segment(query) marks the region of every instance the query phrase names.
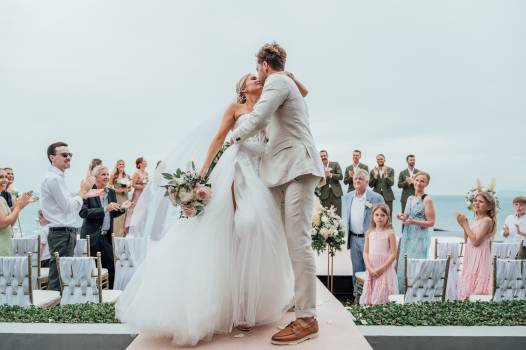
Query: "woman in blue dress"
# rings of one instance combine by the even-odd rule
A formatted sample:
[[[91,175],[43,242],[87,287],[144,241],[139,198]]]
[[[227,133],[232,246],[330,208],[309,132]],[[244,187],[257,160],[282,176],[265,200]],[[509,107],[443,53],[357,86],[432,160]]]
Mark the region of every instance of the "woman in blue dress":
[[[420,172],[415,175],[413,182],[415,189],[415,194],[409,197],[406,204],[404,213],[398,213],[397,218],[403,222],[402,236],[400,242],[400,249],[397,272],[399,289],[401,294],[405,292],[405,284],[404,257],[406,254],[408,258],[417,258],[424,259],[428,257],[428,251],[430,243],[430,237],[429,228],[434,226],[435,222],[435,211],[431,197],[425,193],[425,189],[429,183],[430,179],[430,175],[424,172]]]

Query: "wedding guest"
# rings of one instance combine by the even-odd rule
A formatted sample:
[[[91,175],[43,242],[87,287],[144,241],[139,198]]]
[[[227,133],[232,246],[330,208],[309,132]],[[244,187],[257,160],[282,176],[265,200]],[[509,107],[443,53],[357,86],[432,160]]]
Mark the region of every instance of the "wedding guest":
[[[4,198],[5,197],[0,197],[0,256],[8,256],[12,254],[12,244],[13,230],[12,225],[16,222],[21,211],[23,209],[30,203],[32,197],[31,193],[24,193],[21,197],[15,200],[12,209],[8,206]],[[0,191],[6,191],[8,183],[8,179],[6,171],[4,169],[0,169]]]
[[[354,175],[358,170],[359,169],[363,169],[368,172],[369,170],[368,166],[360,162],[361,157],[362,155],[360,150],[354,150],[353,153],[353,163],[350,165],[345,169],[344,180],[344,184],[348,185],[347,193],[348,192],[350,192],[354,190],[353,181]]]
[[[12,185],[14,181],[14,175],[12,169],[8,167],[2,169],[6,172],[7,185],[6,188],[7,189],[0,191],[0,196],[3,197],[7,204],[9,208],[13,208],[14,201],[16,200],[16,197],[14,198],[12,187]]]
[[[123,209],[117,201],[116,192],[108,186],[110,176],[107,167],[100,165],[94,168],[91,175],[96,179],[93,189],[100,190],[100,196],[84,199],[82,207],[79,213],[79,217],[84,218],[80,233],[81,238],[85,238],[89,233],[90,237],[90,255],[96,257],[99,251],[101,254],[102,267],[108,269],[110,290],[113,286],[114,276],[114,267],[112,243],[113,219],[124,214],[124,209],[129,202],[123,203]]]
[[[512,202],[514,208],[515,214],[510,215],[505,219],[505,223],[503,227],[502,233],[505,241],[510,242],[518,242],[522,241],[522,247],[518,254],[518,259],[526,259],[526,196],[519,196],[514,198]]]
[[[387,205],[383,204],[376,204],[372,210],[372,221],[371,226],[366,233],[365,238],[364,254],[363,255],[366,268],[366,277],[360,303],[370,305],[388,303],[388,296],[398,292],[397,277],[395,269],[395,262],[397,254],[397,248],[396,237],[391,224],[389,209]]]
[[[51,256],[56,252],[61,256],[73,256],[76,239],[77,229],[75,226],[77,216],[83,204],[83,198],[97,196],[100,192],[91,190],[95,180],[91,176],[82,181],[78,194],[73,196],[71,191],[67,188],[65,181],[65,171],[70,168],[72,155],[69,151],[68,145],[63,142],[57,142],[50,145],[47,150],[47,156],[50,163],[50,166],[41,186],[41,204],[43,216],[49,223],[48,244]],[[60,286],[58,272],[55,259],[50,259],[48,289],[51,290],[60,290]]]
[[[40,266],[43,267],[49,267],[49,263],[51,258],[49,251],[49,246],[47,240],[49,229],[48,227],[49,223],[43,215],[42,210],[38,210],[38,219],[40,226],[40,233],[39,231],[41,241],[40,242],[40,249],[41,253]]]
[[[140,197],[144,188],[148,182],[148,172],[146,171],[147,165],[147,161],[142,157],[136,158],[136,166],[137,170],[132,176],[132,186],[134,190],[131,201],[134,204],[136,204]],[[128,211],[125,222],[125,233],[128,233],[132,218],[134,207],[133,205]]]
[[[326,184],[325,185],[317,189],[317,193],[323,206],[327,208],[334,207],[336,210],[336,214],[341,217],[341,198],[343,194],[340,182],[343,177],[340,165],[336,162],[329,161],[327,150],[321,150],[320,155],[324,167]]]
[[[471,294],[482,295],[487,295],[491,294],[492,268],[490,245],[490,241],[495,233],[496,229],[496,205],[494,197],[489,192],[479,192],[475,197],[473,201],[473,209],[475,213],[475,219],[470,223],[465,215],[457,213],[456,218],[464,233],[465,245],[463,263],[463,268],[458,282],[459,294],[459,299],[463,300],[468,299]]]
[[[353,276],[358,272],[365,271],[365,264],[363,258],[365,235],[371,224],[371,212],[373,205],[380,203],[385,203],[381,195],[367,189],[369,178],[369,173],[365,170],[360,168],[354,174],[353,183],[355,190],[348,193],[343,196],[343,218],[342,222],[346,227],[346,232],[348,237],[347,242],[347,248],[350,252],[353,272]],[[356,283],[353,277],[353,286]],[[356,287],[353,292],[356,294]]]
[[[11,194],[12,199],[15,200],[20,196],[14,187],[14,183],[15,177],[13,169],[9,167],[5,167],[4,170],[6,171],[8,180],[7,192]]]
[[[378,154],[376,158],[377,162],[377,166],[372,170],[369,183],[370,187],[377,193],[383,196],[385,202],[389,207],[391,214],[393,207],[393,202],[395,198],[392,189],[393,184],[394,186],[394,169],[389,167],[385,165],[385,156],[382,154]]]
[[[130,199],[128,194],[131,190],[131,184],[132,184],[130,176],[126,173],[125,168],[125,162],[122,160],[118,160],[113,171],[110,179],[110,183],[111,187],[115,190],[117,198],[117,202],[121,205]],[[113,218],[113,233],[117,236],[124,236],[125,228],[125,221],[126,217],[124,215]]]
[[[405,273],[404,266],[404,256],[411,258],[418,258],[422,259],[427,258],[430,241],[430,237],[429,228],[434,226],[435,222],[435,211],[432,198],[425,193],[425,189],[428,185],[430,180],[430,175],[424,172],[420,172],[415,175],[414,182],[415,194],[408,198],[404,213],[398,213],[397,218],[402,221],[403,225],[399,256],[398,266],[397,270],[399,291],[403,294]]]
[[[408,167],[404,170],[400,172],[398,182],[398,188],[402,188],[401,200],[401,204],[402,212],[404,212],[407,200],[412,194],[413,196],[415,191],[414,188],[414,175],[420,171],[415,168],[415,160],[416,162],[415,156],[411,154],[406,157],[406,160]]]
[[[87,177],[91,176],[93,169],[97,166],[102,165],[102,160],[98,158],[93,158],[90,162],[88,168]]]

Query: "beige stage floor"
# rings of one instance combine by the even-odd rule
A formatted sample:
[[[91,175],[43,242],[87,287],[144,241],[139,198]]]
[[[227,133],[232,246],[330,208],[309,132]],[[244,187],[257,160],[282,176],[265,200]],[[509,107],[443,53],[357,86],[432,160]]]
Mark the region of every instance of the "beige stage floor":
[[[211,342],[201,343],[197,346],[198,349],[221,350],[242,350],[249,349],[262,350],[266,349],[309,350],[329,350],[350,349],[355,350],[372,349],[353,322],[349,313],[335,297],[318,281],[318,320],[320,329],[318,338],[310,340],[298,345],[284,346],[278,347],[271,344],[270,339],[273,333],[277,332],[279,326],[285,325],[294,318],[294,313],[287,313],[281,321],[275,324],[257,328],[247,334],[236,331],[228,335],[217,335]],[[132,350],[151,350],[155,349],[164,350],[181,348],[173,344],[169,339],[156,337],[140,334],[127,349]]]

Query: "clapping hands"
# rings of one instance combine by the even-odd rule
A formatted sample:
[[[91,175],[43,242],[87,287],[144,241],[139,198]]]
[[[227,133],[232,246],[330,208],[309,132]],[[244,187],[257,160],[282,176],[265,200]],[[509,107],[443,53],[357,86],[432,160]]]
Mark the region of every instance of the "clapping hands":
[[[468,225],[468,220],[466,216],[464,214],[457,212],[455,215],[456,219],[458,223],[461,227],[466,227],[464,226]]]

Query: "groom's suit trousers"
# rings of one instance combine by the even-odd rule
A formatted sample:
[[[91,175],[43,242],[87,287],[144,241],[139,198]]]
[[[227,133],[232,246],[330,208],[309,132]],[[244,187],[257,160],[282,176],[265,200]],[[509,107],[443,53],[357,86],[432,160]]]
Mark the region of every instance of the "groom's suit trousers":
[[[271,188],[274,197],[277,203],[281,208],[285,230],[289,253],[295,278],[295,310],[297,318],[316,316],[316,266],[314,253],[311,245],[312,219],[312,214],[314,198],[314,192],[316,185],[319,181],[319,177],[312,175],[303,175],[285,184]]]

